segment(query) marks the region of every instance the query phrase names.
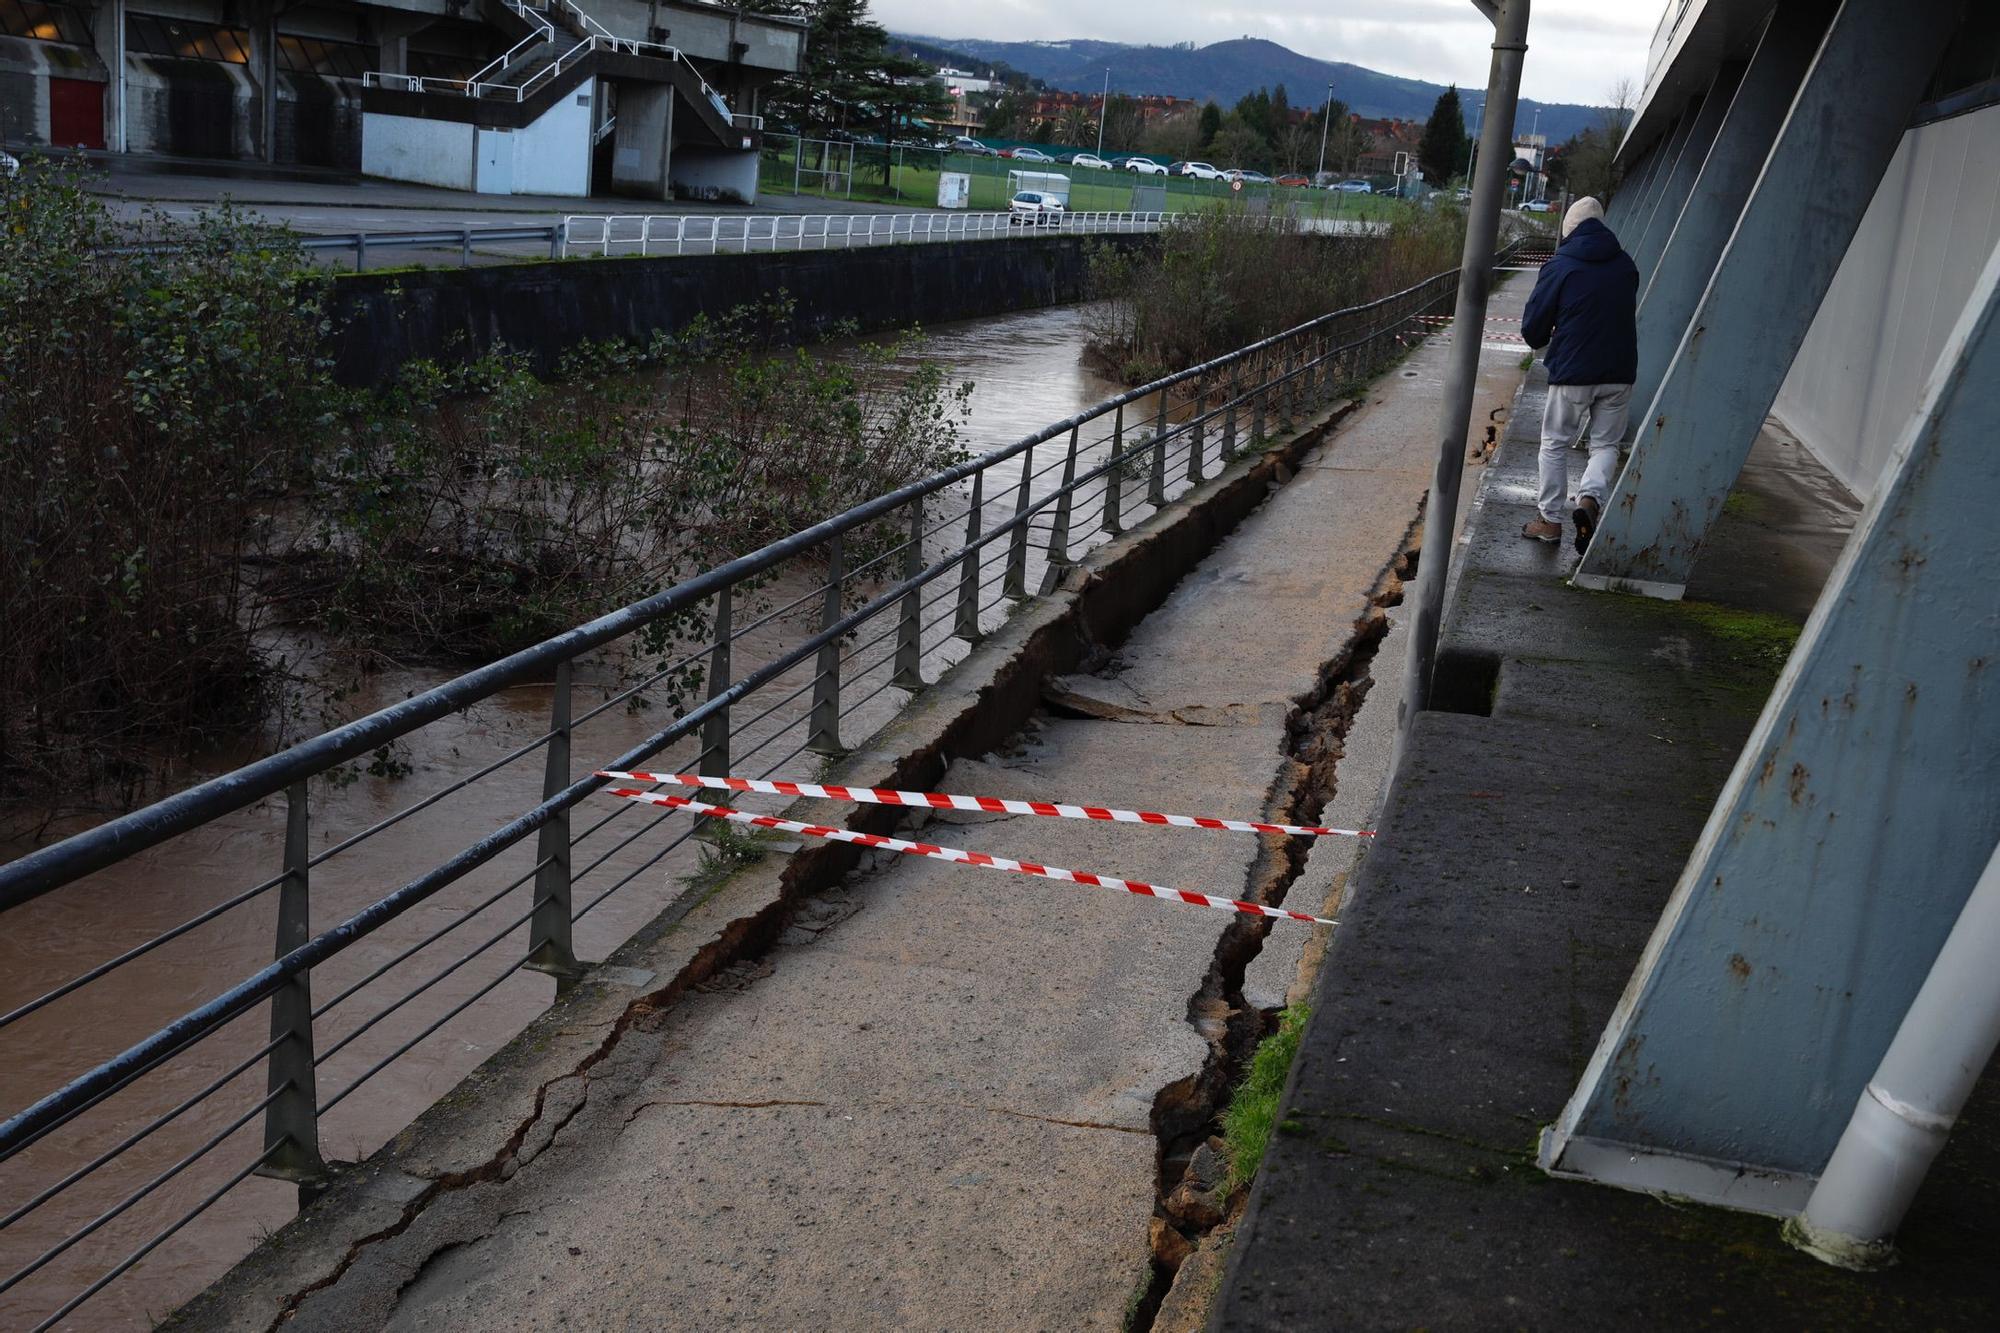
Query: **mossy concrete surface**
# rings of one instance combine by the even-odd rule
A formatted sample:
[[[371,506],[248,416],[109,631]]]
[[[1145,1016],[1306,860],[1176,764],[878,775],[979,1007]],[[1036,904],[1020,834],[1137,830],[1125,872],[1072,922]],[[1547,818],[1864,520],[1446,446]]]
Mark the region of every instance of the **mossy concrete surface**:
[[[2000,1086],[1985,1080],[1904,1227],[1901,1266],[1868,1276],[1829,1268],[1784,1244],[1776,1220],[1549,1178],[1535,1166],[1534,1146],[1574,1089],[1838,548],[1840,504],[1810,514],[1753,501],[1726,512],[1683,604],[1569,589],[1574,552],[1519,538],[1531,510],[1542,375],[1536,372],[1481,488],[1441,646],[1441,694],[1466,711],[1422,713],[1330,950],[1306,1031],[1210,1326],[1214,1329],[1578,1327],[2000,1327],[2000,1279],[1990,1259],[2000,1230]],[[1763,496],[1811,497],[1820,483],[1796,476],[1810,461],[1781,457],[1776,479],[1754,459],[1742,486]]]

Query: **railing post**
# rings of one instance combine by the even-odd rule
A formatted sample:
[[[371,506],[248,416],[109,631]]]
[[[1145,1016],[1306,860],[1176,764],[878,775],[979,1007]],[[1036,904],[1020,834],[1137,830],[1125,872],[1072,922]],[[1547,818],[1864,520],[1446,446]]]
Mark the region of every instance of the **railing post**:
[[[1101,530],[1112,535],[1122,531],[1120,512],[1122,505],[1122,473],[1126,464],[1123,456],[1123,429],[1124,407],[1122,402],[1115,408],[1114,431],[1111,454],[1111,465],[1105,475],[1104,499]]]
[[[1258,355],[1257,386],[1254,392],[1251,427],[1253,446],[1261,450],[1265,443],[1267,434],[1267,402],[1269,394],[1269,354],[1261,351]]]
[[[966,530],[966,551],[961,563],[954,633],[969,643],[977,642],[980,637],[979,574],[980,554],[976,542],[982,530],[984,468],[973,474]]]
[[[838,733],[840,697],[840,640],[836,638],[821,646],[817,659],[806,748],[822,755],[837,755],[844,751]],[[843,569],[843,537],[837,533],[827,541],[828,569],[821,624],[823,632],[841,619]]]
[[[1225,405],[1220,460],[1227,461],[1235,456],[1237,437],[1237,400],[1239,395],[1240,377],[1237,363],[1232,362],[1226,392],[1228,397]]]
[[[1008,551],[1002,587],[1003,595],[1018,599],[1026,596],[1025,580],[1029,534],[1027,521],[1016,522],[1009,536]],[[1028,509],[1035,446],[1030,444],[1024,453],[1020,478],[1016,490],[1014,517],[1019,521]]]
[[[1069,563],[1068,547],[1072,500],[1071,489],[1074,483],[1079,442],[1079,427],[1073,427],[1069,439],[1068,449],[1047,554],[1051,582],[1059,569]]]
[[[365,269],[366,232],[357,232],[354,237],[355,255],[355,272],[361,272]]]
[[[921,673],[922,587],[912,587],[901,596],[892,685],[909,691],[922,689],[926,685]],[[915,577],[923,571],[923,497],[919,495],[911,500],[903,576],[906,581]]]
[[[468,267],[471,259],[472,241],[472,231],[469,227],[461,230],[461,267]]]
[[[1190,425],[1190,444],[1186,478],[1192,483],[1198,484],[1204,480],[1203,457],[1208,389],[1206,372],[1197,377],[1194,410]]]
[[[538,832],[533,911],[526,968],[556,977],[558,998],[572,989],[583,972],[572,950],[572,916],[570,822],[568,809],[555,812]],[[552,697],[550,735],[546,750],[543,800],[549,800],[570,783],[571,701],[572,665],[566,660],[558,665]]]
[[[717,594],[713,628],[714,638],[707,674],[707,699],[713,701],[730,688],[732,672],[733,585],[726,585]],[[727,775],[732,772],[730,748],[730,708],[725,705],[709,716],[703,724],[703,748],[698,760],[698,770],[704,774]]]
[[[315,1063],[309,971],[299,971],[273,992],[270,1033],[276,1044],[269,1055],[267,1091],[278,1094],[265,1110],[265,1148],[270,1153],[255,1174],[297,1182],[301,1209],[310,1203],[325,1187],[327,1171],[318,1147]],[[309,878],[310,861],[308,783],[300,780],[287,788],[287,819],[274,954],[279,959],[306,943],[311,936]]]
[[[1164,387],[1159,391],[1147,493],[1148,502],[1156,508],[1163,507],[1166,501],[1165,486],[1169,387]]]

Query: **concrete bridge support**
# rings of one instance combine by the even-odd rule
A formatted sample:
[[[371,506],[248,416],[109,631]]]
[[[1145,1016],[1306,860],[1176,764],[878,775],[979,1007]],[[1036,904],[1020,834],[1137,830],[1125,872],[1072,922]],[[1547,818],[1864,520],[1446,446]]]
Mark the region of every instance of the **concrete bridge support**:
[[[1995,249],[1912,422],[1738,762],[1573,1098],[1544,1141],[1542,1163],[1556,1173],[1782,1215],[1801,1209],[2000,838],[2000,591],[1987,562],[2000,495],[2000,456],[1989,437],[2000,412],[2000,246]]]
[[[1827,33],[1641,426],[1635,447],[1575,579],[1577,586],[1679,598],[1694,558],[1750,448],[1962,11],[1956,2],[1910,8],[1893,0],[1845,0]]]
[[[613,130],[612,190],[617,194],[644,199],[671,199],[670,171],[673,155],[674,90],[670,84],[621,84],[617,91],[617,120]]]

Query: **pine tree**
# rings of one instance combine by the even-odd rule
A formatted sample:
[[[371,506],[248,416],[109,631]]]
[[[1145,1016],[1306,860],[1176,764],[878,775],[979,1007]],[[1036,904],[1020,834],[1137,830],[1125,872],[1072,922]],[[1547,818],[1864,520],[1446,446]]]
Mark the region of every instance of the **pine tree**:
[[[1438,97],[1419,146],[1419,159],[1426,181],[1435,186],[1443,186],[1463,171],[1468,155],[1468,143],[1458,91],[1454,84]]]
[[[1198,121],[1199,140],[1197,146],[1197,152],[1205,149],[1214,139],[1217,133],[1221,130],[1224,118],[1221,108],[1215,102],[1211,101],[1205,104],[1201,110]]]

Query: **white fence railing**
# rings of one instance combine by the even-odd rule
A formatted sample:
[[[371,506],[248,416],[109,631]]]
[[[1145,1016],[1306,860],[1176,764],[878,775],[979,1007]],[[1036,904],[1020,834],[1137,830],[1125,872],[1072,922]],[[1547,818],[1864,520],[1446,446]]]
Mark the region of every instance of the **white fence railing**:
[[[934,212],[928,213],[804,215],[572,215],[564,218],[564,255],[638,255],[833,249],[1050,233],[1097,234],[1152,232],[1182,215],[1157,212],[1071,212],[1038,221],[1009,213]]]

